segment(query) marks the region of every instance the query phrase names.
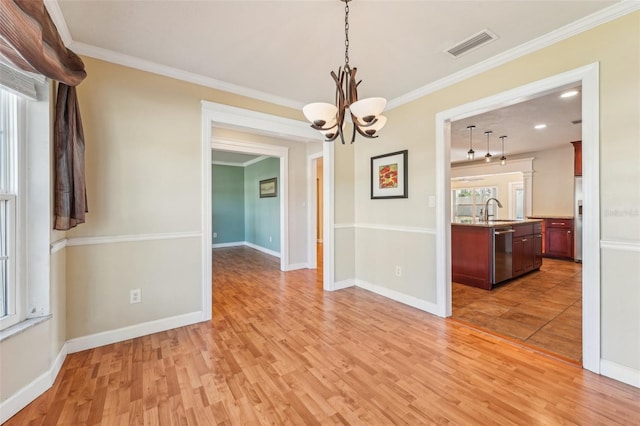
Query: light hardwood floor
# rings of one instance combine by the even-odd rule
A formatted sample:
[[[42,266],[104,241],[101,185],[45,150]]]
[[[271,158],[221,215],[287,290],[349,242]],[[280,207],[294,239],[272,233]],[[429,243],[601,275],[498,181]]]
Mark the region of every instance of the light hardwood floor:
[[[373,425],[393,424],[522,425],[548,425],[571,424],[590,425],[639,424],[640,389],[605,378],[452,321],[442,319],[357,288],[325,293],[315,271],[304,270],[282,273],[276,259],[245,247],[214,250],[213,320],[74,354],[68,356],[53,387],[6,424],[11,425],[102,425],[151,424],[167,425],[332,424]]]
[[[501,285],[489,291],[457,283],[452,284],[452,296],[453,318],[494,333],[505,336],[580,365],[582,364],[582,265],[571,261],[545,258],[539,271],[535,271]]]

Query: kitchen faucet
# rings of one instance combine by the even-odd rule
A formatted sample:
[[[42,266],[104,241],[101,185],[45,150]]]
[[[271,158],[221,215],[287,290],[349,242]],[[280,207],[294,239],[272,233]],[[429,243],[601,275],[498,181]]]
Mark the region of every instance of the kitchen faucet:
[[[488,199],[485,204],[484,215],[484,219],[483,217],[484,222],[488,222],[489,218],[488,209],[488,205],[491,200],[494,200],[497,204],[499,208],[503,208],[503,207],[499,200],[495,198],[492,197]]]

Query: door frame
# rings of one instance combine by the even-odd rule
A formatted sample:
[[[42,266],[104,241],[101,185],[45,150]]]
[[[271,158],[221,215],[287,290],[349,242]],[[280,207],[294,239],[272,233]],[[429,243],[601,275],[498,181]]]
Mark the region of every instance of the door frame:
[[[451,252],[450,155],[450,134],[451,122],[507,106],[548,93],[573,84],[582,84],[583,192],[584,196],[583,225],[583,263],[582,286],[583,303],[582,318],[582,342],[583,368],[600,374],[601,337],[600,286],[600,225],[599,130],[599,62],[591,64],[453,108],[436,114],[436,198],[437,202],[436,215],[436,287],[438,314],[445,317],[451,316],[452,306],[451,281]]]

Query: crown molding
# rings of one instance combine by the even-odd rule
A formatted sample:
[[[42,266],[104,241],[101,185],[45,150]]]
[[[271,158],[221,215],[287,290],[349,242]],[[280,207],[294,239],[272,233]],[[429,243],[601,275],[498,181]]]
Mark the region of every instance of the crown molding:
[[[602,10],[580,19],[556,30],[471,66],[389,101],[386,110],[390,110],[418,99],[432,93],[463,81],[511,61],[549,46],[623,16],[640,10],[640,2],[635,0],[622,0],[622,1]]]
[[[44,0],[44,4],[50,16],[54,23],[61,38],[63,42],[67,47],[73,42],[70,31],[67,24],[58,2],[57,0]]]
[[[69,46],[75,53],[113,63],[195,84],[274,104],[283,106],[298,110],[302,109],[303,103],[256,90],[221,81],[198,74],[163,65],[121,53],[79,42],[72,41]]]
[[[623,0],[618,3],[569,24],[563,27],[462,70],[393,99],[388,102],[386,111],[393,109],[492,69],[511,61],[628,14],[640,10],[640,0]],[[129,67],[223,91],[299,110],[303,107],[305,103],[218,80],[198,74],[189,72],[87,44],[73,40],[57,0],[45,0],[45,4],[66,46],[72,49],[75,53]]]

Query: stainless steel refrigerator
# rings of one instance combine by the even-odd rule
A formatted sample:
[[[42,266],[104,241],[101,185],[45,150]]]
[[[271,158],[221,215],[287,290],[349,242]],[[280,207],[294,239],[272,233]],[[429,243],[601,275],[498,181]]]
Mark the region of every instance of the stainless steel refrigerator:
[[[574,183],[574,260],[577,262],[582,262],[582,228],[583,224],[582,219],[583,199],[582,177],[576,175]]]

